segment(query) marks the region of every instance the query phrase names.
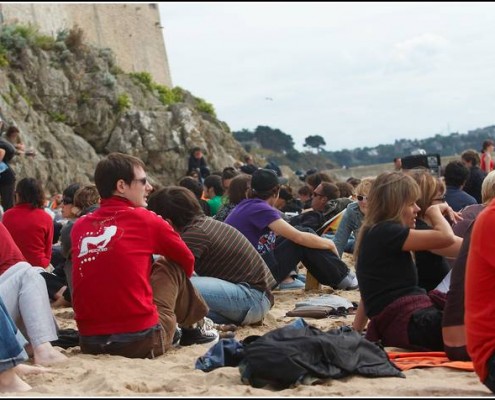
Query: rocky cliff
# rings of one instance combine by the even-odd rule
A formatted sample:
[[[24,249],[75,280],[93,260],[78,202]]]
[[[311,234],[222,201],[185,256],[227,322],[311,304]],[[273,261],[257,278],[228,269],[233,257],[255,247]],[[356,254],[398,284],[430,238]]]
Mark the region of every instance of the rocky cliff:
[[[14,168],[18,177],[32,176],[42,180],[47,191],[60,191],[73,181],[85,183],[92,181],[95,165],[103,156],[111,152],[121,152],[137,156],[145,162],[152,184],[165,185],[172,184],[185,174],[190,149],[196,145],[203,148],[208,164],[213,171],[231,165],[246,153],[233,137],[228,126],[197,106],[201,101],[187,91],[179,90],[180,100],[164,101],[163,89],[131,74],[125,74],[115,63],[115,58],[109,49],[98,49],[81,43],[81,32],[61,35],[56,40],[40,36],[31,28],[2,27],[0,34],[0,100],[1,114],[8,123],[19,127],[25,145],[36,150],[36,157],[16,157]]]

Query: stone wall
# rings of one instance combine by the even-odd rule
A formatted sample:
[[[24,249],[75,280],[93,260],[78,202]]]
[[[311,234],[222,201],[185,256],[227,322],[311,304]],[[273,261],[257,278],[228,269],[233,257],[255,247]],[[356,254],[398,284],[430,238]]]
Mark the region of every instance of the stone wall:
[[[14,22],[27,23],[32,23],[39,26],[41,32],[55,36],[59,30],[72,28],[76,24],[83,29],[86,40],[98,47],[112,49],[116,55],[117,65],[127,72],[149,72],[156,82],[172,88],[172,83],[163,35],[159,12],[157,3],[98,4],[18,3],[0,3],[0,9],[4,23]]]

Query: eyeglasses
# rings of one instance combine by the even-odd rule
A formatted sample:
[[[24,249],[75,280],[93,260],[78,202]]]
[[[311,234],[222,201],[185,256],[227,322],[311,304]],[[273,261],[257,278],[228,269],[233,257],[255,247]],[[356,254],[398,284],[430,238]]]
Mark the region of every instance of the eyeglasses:
[[[71,204],[73,203],[73,199],[69,197],[65,197],[62,199],[62,203],[65,205]]]
[[[133,181],[137,181],[141,183],[143,186],[147,184],[147,177],[143,177],[145,178],[133,179]]]
[[[445,196],[441,196],[443,197],[435,198],[431,201],[445,202],[446,201],[446,197]]]
[[[367,196],[359,195],[357,195],[357,199],[358,201],[362,201],[367,200]]]
[[[313,192],[313,195],[317,197],[327,197],[325,195],[315,192]]]

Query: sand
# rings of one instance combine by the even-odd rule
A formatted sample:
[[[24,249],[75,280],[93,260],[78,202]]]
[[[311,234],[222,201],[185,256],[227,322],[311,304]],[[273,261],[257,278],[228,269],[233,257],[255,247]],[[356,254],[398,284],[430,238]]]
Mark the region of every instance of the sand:
[[[407,378],[371,378],[355,375],[312,385],[303,385],[280,391],[254,388],[241,382],[238,367],[223,367],[208,373],[193,369],[196,359],[207,351],[209,346],[195,345],[172,350],[155,360],[127,359],[123,357],[102,355],[96,356],[80,354],[79,346],[63,351],[70,359],[65,363],[51,368],[51,372],[40,375],[26,376],[25,380],[34,388],[30,392],[3,394],[4,397],[124,397],[285,397],[428,397],[432,396],[457,397],[476,397],[491,396],[491,392],[481,383],[475,373],[443,367],[417,368],[403,372]],[[269,313],[262,326],[240,328],[235,335],[238,340],[253,334],[260,335],[287,324],[296,319],[284,316],[286,312],[294,308],[295,302],[311,297],[332,293],[346,298],[351,301],[359,301],[359,291],[334,291],[324,285],[320,291],[308,291],[300,290],[275,292],[275,305]],[[307,318],[306,322],[324,330],[341,325],[348,325],[352,323],[353,316],[335,318],[317,319]],[[71,307],[53,310],[60,328],[76,328]],[[350,258],[343,258],[351,266]]]

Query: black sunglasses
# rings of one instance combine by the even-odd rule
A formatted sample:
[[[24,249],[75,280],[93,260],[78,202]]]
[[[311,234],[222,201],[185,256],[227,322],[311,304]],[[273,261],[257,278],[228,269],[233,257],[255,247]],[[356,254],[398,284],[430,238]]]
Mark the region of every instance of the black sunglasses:
[[[142,185],[146,185],[147,183],[147,177],[143,177],[145,178],[135,179],[133,179],[133,181],[137,181],[142,183]]]
[[[359,195],[357,195],[357,199],[358,201],[362,201],[367,199],[367,196]]]

